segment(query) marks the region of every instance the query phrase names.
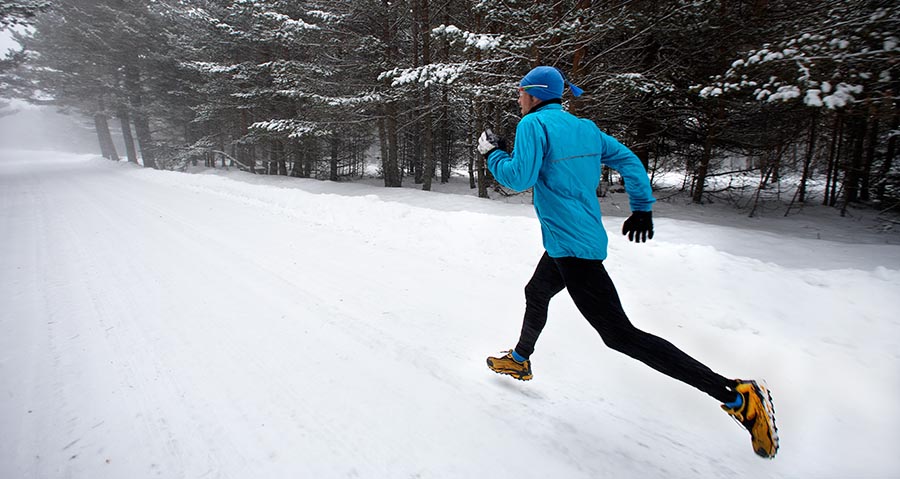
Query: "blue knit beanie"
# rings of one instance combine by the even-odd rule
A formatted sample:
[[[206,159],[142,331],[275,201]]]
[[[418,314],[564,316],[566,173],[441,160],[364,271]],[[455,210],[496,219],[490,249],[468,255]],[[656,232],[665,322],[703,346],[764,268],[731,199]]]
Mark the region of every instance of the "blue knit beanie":
[[[565,80],[560,70],[554,67],[546,66],[538,66],[526,74],[520,82],[520,87],[523,87],[527,93],[543,101],[562,98],[564,87],[567,82],[574,96],[580,96],[583,92],[581,89]]]

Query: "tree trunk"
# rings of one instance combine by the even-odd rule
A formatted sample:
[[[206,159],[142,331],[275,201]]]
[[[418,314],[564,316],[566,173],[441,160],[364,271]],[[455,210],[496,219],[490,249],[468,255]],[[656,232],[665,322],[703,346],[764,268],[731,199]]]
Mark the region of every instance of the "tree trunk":
[[[448,183],[451,175],[451,160],[453,136],[450,130],[450,120],[448,87],[444,85],[442,95],[441,130],[441,184]]]
[[[422,135],[423,126],[418,113],[424,102],[423,93],[419,85],[415,84],[416,93],[415,97],[416,107],[413,112],[414,120],[404,134],[406,141],[411,142],[412,147],[409,151],[412,156],[405,159],[411,165],[415,184],[424,184],[423,144],[419,140]],[[411,0],[411,45],[410,52],[412,69],[420,66],[419,60],[420,56],[420,0]]]
[[[870,200],[870,180],[872,168],[874,161],[876,146],[878,137],[879,121],[877,115],[877,111],[873,108],[869,113],[870,123],[868,129],[868,136],[864,160],[861,173],[860,200],[866,202]]]
[[[898,128],[898,118],[900,116],[895,113],[892,117],[889,131],[892,132],[888,142],[886,154],[880,170],[879,179],[876,189],[876,198],[879,203],[884,203],[886,192],[886,178],[891,169],[894,157],[896,153],[896,146],[898,134],[894,133]]]
[[[384,110],[387,151],[385,156],[382,159],[382,166],[384,177],[386,187],[400,187],[402,182],[399,169],[398,138],[396,111],[396,106],[392,103],[386,103],[383,108]]]
[[[100,112],[94,114],[94,121],[102,156],[113,161],[119,161],[119,158],[110,131],[109,132],[108,120],[105,114]]]
[[[451,160],[453,136],[450,129],[451,125],[450,121],[449,94],[450,89],[447,85],[443,85],[442,89],[441,120],[441,142],[442,146],[441,163],[441,183],[448,183],[451,175]],[[450,63],[450,41],[445,37],[442,41],[442,61]],[[443,25],[451,25],[451,20],[450,13],[448,8],[444,8]]]
[[[386,187],[387,185],[387,172],[385,169],[385,163],[387,159],[388,153],[386,125],[386,120],[384,116],[384,110],[382,107],[382,115],[377,121],[380,155],[380,159],[382,167],[382,174],[384,177]]]
[[[130,116],[127,109],[124,105],[120,105],[118,109],[117,115],[119,118],[128,161],[136,164],[138,163],[136,149],[130,125]]]
[[[636,139],[633,151],[647,171],[649,171],[649,158],[650,146],[653,140],[651,137],[656,131],[654,124],[648,115],[642,115],[638,122],[636,129]]]
[[[433,177],[435,172],[434,149],[433,128],[432,116],[429,110],[424,120],[424,142],[423,146],[424,152],[424,163],[422,169],[422,176],[423,190],[430,191]],[[430,109],[430,87],[426,87],[424,97],[426,108]]]
[[[475,189],[477,186],[475,171],[475,146],[473,141],[474,137],[470,131],[466,136],[467,164],[469,177],[470,189]],[[474,101],[470,105],[469,112],[470,118],[477,118]],[[480,130],[477,129],[477,123],[475,133],[480,135]]]
[[[220,134],[218,139],[219,143],[219,151],[223,151],[223,153],[226,149],[225,136],[224,132],[223,134]],[[223,154],[222,157],[222,163],[221,165],[223,168],[226,167],[226,158]]]
[[[337,135],[333,135],[331,139],[331,149],[330,168],[330,172],[329,179],[332,181],[338,181],[339,150],[339,140]]]
[[[304,155],[303,159],[304,169],[303,176],[306,178],[318,178],[318,168],[317,166],[319,158],[319,140],[315,137],[309,137],[304,140]]]
[[[424,132],[424,141],[423,190],[430,191],[435,169],[434,152],[434,143],[432,109],[431,98],[431,86],[426,83],[423,93],[423,106],[425,110],[423,122]],[[428,0],[421,0],[421,4],[419,9],[420,17],[419,23],[421,31],[422,53],[422,65],[426,66],[431,64],[430,44],[430,22],[429,5]]]
[[[245,135],[248,129],[248,119],[246,110],[241,110],[238,139],[238,143],[236,146],[236,154],[235,156],[242,166],[247,168],[252,173],[256,174],[256,160],[249,152],[249,146],[242,142]]]
[[[713,141],[710,134],[708,134],[704,145],[704,149],[699,164],[695,173],[694,188],[692,192],[692,202],[698,204],[702,203],[703,195],[705,191],[705,180],[707,176],[709,164],[711,160],[711,154]]]
[[[285,158],[284,149],[283,143],[279,140],[274,140],[272,146],[272,153],[273,159],[276,163],[277,169],[277,174],[283,176],[287,176],[287,166]]]
[[[852,119],[850,140],[852,143],[852,149],[849,168],[848,167],[844,179],[844,197],[845,205],[859,200],[859,195],[863,158],[864,144],[866,133],[866,117],[858,116]]]
[[[476,166],[475,164],[477,178],[478,194],[478,198],[488,198],[487,185],[487,171],[484,155],[478,154],[476,157]],[[476,104],[476,123],[475,134],[480,135],[484,130],[484,103],[479,101]]]
[[[130,96],[131,107],[134,114],[134,120],[135,129],[138,139],[144,167],[157,168],[151,130],[149,124],[149,119],[144,109],[143,100],[143,96],[141,92],[140,75],[136,67],[132,66],[125,66],[125,84]]]
[[[575,34],[575,50],[573,54],[572,69],[569,76],[570,81],[575,82],[579,82],[583,76],[583,62],[587,52],[587,48],[588,38],[584,33],[580,32]],[[581,100],[578,98],[574,98],[569,103],[568,111],[576,116],[581,106]],[[575,9],[583,12],[590,9],[592,2],[591,0],[577,0]],[[588,26],[582,14],[578,14],[578,19],[581,24],[581,29],[585,30]]]
[[[806,189],[809,176],[810,167],[815,151],[817,130],[818,118],[818,112],[815,110],[811,117],[808,139],[808,147],[804,160],[802,174],[798,190],[798,199],[800,203],[805,203],[806,197]]]
[[[531,68],[535,68],[541,65],[541,52],[539,43],[534,41],[531,45]],[[534,9],[534,13],[531,14],[531,24],[536,25],[543,25],[548,20],[553,20],[544,17],[538,13],[538,9]],[[534,0],[534,4],[537,5],[544,3],[542,0]],[[500,33],[491,31],[491,33]]]
[[[386,142],[386,151],[382,155],[382,166],[384,177],[385,187],[401,187],[402,179],[399,169],[398,144],[397,105],[389,99],[382,106],[385,125]],[[382,24],[382,40],[385,46],[383,52],[384,60],[387,65],[393,65],[395,60],[399,55],[396,43],[396,24],[391,13],[391,0],[382,0],[383,15]]]
[[[830,206],[835,206],[837,202],[837,191],[838,179],[840,168],[843,145],[844,140],[843,140],[845,129],[845,119],[841,117],[837,141],[837,148],[835,152],[830,195]]]
[[[263,147],[267,149],[267,153],[264,160],[264,166],[265,174],[270,175],[277,175],[277,164],[275,156],[274,146],[274,142],[270,142],[263,143]]]
[[[292,161],[291,174],[292,177],[303,177],[304,172],[303,157],[303,149],[299,140],[292,140],[292,144],[293,146],[291,154]]]
[[[642,163],[645,169],[649,171],[649,158],[650,146],[653,142],[652,136],[656,133],[658,128],[653,120],[654,116],[650,114],[641,114],[638,119],[636,130],[636,135],[635,146],[632,150]],[[644,71],[652,71],[653,68],[658,65],[658,59],[660,44],[652,37],[642,49],[641,68]],[[653,98],[651,94],[647,93],[642,95],[639,104],[639,111],[653,111]]]
[[[836,165],[840,143],[840,138],[842,135],[842,119],[840,114],[836,114],[834,124],[832,128],[832,138],[829,148],[828,161],[826,171],[826,180],[824,192],[823,205],[833,205],[833,194],[832,189],[833,185],[837,183],[837,170]]]
[[[723,109],[717,106],[717,111],[715,115],[711,115],[710,122],[707,128],[707,133],[701,158],[695,174],[695,185],[692,197],[692,201],[698,204],[702,203],[703,195],[705,191],[705,181],[708,174],[710,164],[712,160],[712,156],[715,142],[716,129],[716,125],[719,118],[723,113]]]

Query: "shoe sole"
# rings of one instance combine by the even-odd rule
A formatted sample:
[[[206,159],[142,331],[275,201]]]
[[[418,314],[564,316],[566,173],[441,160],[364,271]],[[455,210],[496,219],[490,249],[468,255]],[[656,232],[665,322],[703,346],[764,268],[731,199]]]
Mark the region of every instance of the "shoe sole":
[[[722,407],[739,425],[750,432],[754,453],[763,458],[768,459],[773,459],[779,450],[779,444],[778,429],[775,420],[775,414],[774,405],[771,394],[763,380],[759,382],[752,380],[741,380],[742,384],[750,386],[749,390],[741,394],[747,394],[761,404],[762,411],[758,411],[753,423],[749,424],[744,415],[729,409],[724,404]],[[758,416],[765,415],[766,432],[768,440],[772,447],[771,453],[763,446],[756,447],[756,438],[753,432],[754,428],[753,425],[758,423],[763,420]],[[744,401],[751,401],[749,398]]]
[[[771,432],[770,440],[774,446],[774,451],[770,454],[764,448],[760,448],[755,451],[758,456],[769,459],[773,459],[779,450],[779,443],[778,430],[775,418],[775,411],[771,393],[766,386],[764,381],[760,382],[752,381],[754,385],[766,411],[766,419],[768,427]]]
[[[524,375],[520,374],[516,371],[499,369],[494,367],[489,358],[487,362],[488,367],[497,374],[509,376],[521,381],[528,381],[532,379],[534,375]]]

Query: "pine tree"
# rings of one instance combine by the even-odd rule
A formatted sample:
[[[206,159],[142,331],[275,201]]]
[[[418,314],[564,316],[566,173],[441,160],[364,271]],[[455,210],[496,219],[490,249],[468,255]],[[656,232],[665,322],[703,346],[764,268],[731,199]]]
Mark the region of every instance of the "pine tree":
[[[0,4],[0,30],[15,26],[26,26],[30,25],[36,15],[48,9],[50,5],[50,1],[38,0],[6,0]]]
[[[109,140],[107,119],[117,114],[123,115],[127,112],[137,134],[144,166],[155,167],[156,145],[152,135],[152,110],[156,96],[147,91],[155,71],[163,70],[153,62],[158,58],[158,52],[166,49],[165,38],[155,16],[140,2],[129,0],[91,0],[76,4],[60,4],[34,19],[32,35],[23,36],[22,42],[28,52],[33,52],[30,60],[29,74],[36,90],[51,93],[52,103],[64,108],[73,108],[94,117],[102,149],[110,158],[115,156],[114,148]]]
[[[843,170],[844,209],[849,202],[869,200],[872,185],[883,184],[891,167],[892,155],[884,155],[881,166],[876,164],[877,151],[889,150],[890,129],[884,127],[898,114],[897,95],[900,76],[900,38],[897,33],[900,22],[900,7],[891,2],[855,1],[831,1],[809,6],[802,2],[782,1],[769,5],[772,25],[766,42],[752,47],[734,60],[729,68],[701,91],[702,96],[709,98],[749,96],[768,110],[776,109],[789,112],[788,118],[806,117],[798,121],[807,129],[807,153],[802,165],[803,172],[798,196],[802,202],[806,197],[805,185],[813,165],[817,143],[827,144],[830,140],[837,148],[831,147],[825,203],[835,205],[836,197],[827,193],[835,189],[839,170]],[[831,128],[818,128],[823,121],[835,125]],[[871,178],[875,171],[883,172],[877,178]],[[834,158],[835,153],[842,153],[842,158]]]

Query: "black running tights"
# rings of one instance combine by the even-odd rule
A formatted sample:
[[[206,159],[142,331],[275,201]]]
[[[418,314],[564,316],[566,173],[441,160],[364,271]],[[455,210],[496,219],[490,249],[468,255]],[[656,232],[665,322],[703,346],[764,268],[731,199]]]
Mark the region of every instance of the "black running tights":
[[[580,312],[597,331],[607,346],[642,362],[662,373],[692,386],[723,402],[734,401],[734,381],[717,374],[667,341],[638,329],[629,320],[624,312],[614,285],[600,260],[588,260],[572,257],[552,258],[545,252],[525,289],[526,309],[520,339],[515,349],[520,356],[531,357],[538,337],[546,324],[549,302],[557,293],[566,288]]]

